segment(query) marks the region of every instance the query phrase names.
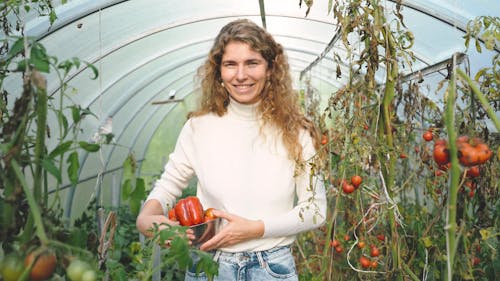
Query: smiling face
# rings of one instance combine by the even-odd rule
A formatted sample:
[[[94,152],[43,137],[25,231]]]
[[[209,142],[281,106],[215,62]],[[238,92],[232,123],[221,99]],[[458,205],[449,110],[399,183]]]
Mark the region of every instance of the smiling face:
[[[259,52],[254,51],[247,43],[236,41],[230,41],[225,47],[221,62],[220,70],[221,78],[225,88],[229,93],[231,97],[240,103],[247,104],[251,104],[255,103],[261,99],[261,94],[263,90],[269,74],[268,63]]]

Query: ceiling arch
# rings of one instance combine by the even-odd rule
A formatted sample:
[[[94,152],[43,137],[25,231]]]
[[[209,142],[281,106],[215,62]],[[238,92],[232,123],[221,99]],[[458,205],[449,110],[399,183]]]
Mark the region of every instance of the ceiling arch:
[[[81,140],[91,140],[97,131],[112,117],[113,123],[113,134],[118,145],[103,148],[99,156],[82,154],[80,161],[82,167],[80,174],[83,179],[90,179],[104,172],[117,169],[129,152],[134,151],[138,159],[143,160],[154,135],[170,120],[177,120],[174,116],[180,107],[193,102],[193,97],[199,90],[195,79],[196,69],[203,63],[213,39],[224,24],[236,18],[249,18],[261,25],[259,1],[219,0],[206,1],[202,0],[179,1],[161,0],[142,1],[138,0],[73,0],[56,8],[58,19],[50,26],[46,17],[34,17],[26,24],[26,34],[38,38],[51,54],[56,55],[61,60],[77,57],[94,65],[99,71],[99,78],[91,80],[91,71],[84,67],[72,73],[66,81],[78,91],[65,104],[75,103],[94,112],[98,118],[86,118],[82,126]],[[314,2],[309,14],[305,15],[306,7],[299,7],[298,1],[265,1],[266,28],[285,47],[296,87],[302,87],[305,82],[299,80],[300,73],[319,57],[321,61],[310,69],[308,77],[315,88],[326,96],[346,84],[348,77],[337,78],[335,71],[338,63],[343,73],[347,73],[347,62],[336,62],[331,53],[345,55],[346,51],[341,42],[335,42],[331,51],[323,54],[338,28],[332,14],[328,13],[328,0]],[[500,4],[494,0],[471,1],[467,0],[415,0],[403,2],[403,13],[406,25],[415,34],[415,43],[412,49],[417,59],[412,68],[402,69],[407,74],[450,58],[453,53],[465,51],[462,35],[467,21],[478,15],[498,15]],[[477,69],[491,61],[492,53],[482,53],[468,52],[472,69]],[[171,89],[176,91],[176,97],[186,102],[153,106],[151,102],[168,100]],[[56,75],[51,73],[48,77],[50,94],[55,97],[60,93]],[[387,17],[391,17],[397,1],[386,0],[385,4]],[[6,88],[20,89],[19,82],[6,81]],[[69,191],[67,197],[70,206],[78,191]],[[382,83],[385,74],[382,68],[376,75]],[[359,42],[353,41],[353,46],[357,46]]]

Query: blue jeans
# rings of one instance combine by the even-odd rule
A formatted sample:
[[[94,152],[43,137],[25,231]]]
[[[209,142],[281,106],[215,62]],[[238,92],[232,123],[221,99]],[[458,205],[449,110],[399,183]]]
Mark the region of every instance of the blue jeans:
[[[264,251],[254,252],[245,252],[233,253],[216,251],[214,255],[214,259],[219,265],[219,274],[214,279],[214,281],[263,281],[270,280],[293,281],[298,281],[294,258],[292,254],[290,246],[283,246]],[[199,281],[208,280],[204,272],[199,273],[197,277],[195,272],[188,270],[185,277],[185,281]]]

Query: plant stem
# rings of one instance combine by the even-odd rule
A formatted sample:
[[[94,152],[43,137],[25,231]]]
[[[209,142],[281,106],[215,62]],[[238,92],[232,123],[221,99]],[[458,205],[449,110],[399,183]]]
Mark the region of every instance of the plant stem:
[[[43,176],[42,162],[45,151],[45,140],[47,116],[47,105],[46,82],[42,75],[34,69],[31,75],[33,84],[35,84],[37,97],[36,104],[36,114],[37,118],[36,125],[36,136],[34,152],[34,161],[35,169],[33,187],[34,196],[40,206],[46,203],[42,195],[42,182]]]
[[[43,245],[48,245],[49,241],[45,231],[43,221],[41,215],[40,209],[34,197],[29,188],[19,165],[15,159],[12,159],[11,162],[12,167],[22,187],[25,194],[31,211],[31,215],[33,216],[34,222],[36,226],[36,232],[38,237]]]
[[[451,166],[448,197],[446,221],[445,230],[446,230],[447,254],[448,258],[447,263],[447,277],[449,281],[452,281],[454,260],[456,248],[456,238],[455,233],[457,229],[456,220],[458,189],[460,178],[460,170],[458,161],[456,141],[457,138],[455,128],[455,117],[454,113],[455,107],[455,97],[456,93],[455,82],[455,68],[454,68],[451,75],[449,86],[449,90],[446,97],[445,124],[448,135],[449,146],[448,144]]]
[[[500,131],[500,122],[492,108],[489,104],[487,99],[481,92],[474,81],[462,70],[458,68],[456,70],[460,77],[462,77],[468,84],[474,94],[479,101],[489,117],[492,121],[496,128],[499,133]]]
[[[398,68],[396,58],[396,53],[393,36],[388,26],[384,26],[382,31],[386,44],[386,82],[384,94],[382,102],[382,117],[383,125],[380,129],[385,131],[385,136],[386,144],[390,152],[394,152],[394,146],[392,133],[391,114],[391,110],[390,108],[395,95],[395,83],[398,73]],[[389,221],[391,230],[392,238],[396,240],[391,244],[391,254],[393,262],[393,269],[399,272],[401,264],[399,254],[399,236],[396,223],[396,217],[393,211],[389,211]],[[391,192],[395,179],[395,174],[396,156],[392,154],[389,158],[389,165],[384,172],[384,178],[388,194],[392,197],[392,192]],[[402,281],[403,279],[401,274],[397,274],[396,279]]]

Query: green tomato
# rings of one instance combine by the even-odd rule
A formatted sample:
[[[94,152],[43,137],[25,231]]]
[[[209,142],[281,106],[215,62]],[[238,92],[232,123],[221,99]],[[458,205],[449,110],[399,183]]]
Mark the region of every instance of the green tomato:
[[[17,281],[23,272],[24,268],[23,260],[19,257],[15,255],[9,255],[5,257],[5,258],[2,262],[1,270],[1,274],[3,278],[4,281]]]
[[[91,269],[85,271],[82,276],[81,281],[96,281],[97,279],[97,275],[95,271]]]
[[[90,269],[90,265],[84,261],[77,259],[76,259],[72,261],[66,269],[67,277],[72,281],[83,281],[83,277],[84,273]]]

